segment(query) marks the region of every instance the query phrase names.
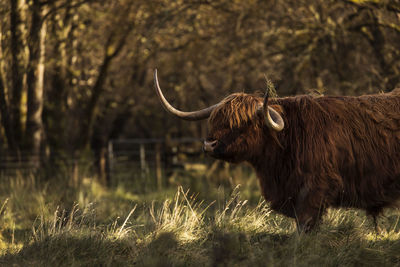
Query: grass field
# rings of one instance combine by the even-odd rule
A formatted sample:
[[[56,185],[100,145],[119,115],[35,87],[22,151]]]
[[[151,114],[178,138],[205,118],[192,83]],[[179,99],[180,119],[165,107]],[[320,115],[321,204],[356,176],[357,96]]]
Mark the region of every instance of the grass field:
[[[134,194],[123,187],[105,188],[94,179],[84,178],[78,189],[59,178],[46,182],[34,176],[19,176],[11,178],[2,177],[0,183],[0,265],[9,266],[197,266],[400,266],[400,213],[396,210],[388,210],[380,220],[382,231],[379,235],[374,232],[371,220],[360,210],[330,210],[318,230],[310,234],[297,235],[294,221],[274,213],[261,199],[257,202],[247,200],[243,196],[248,194],[248,186],[226,188],[210,185],[208,196],[205,192],[192,192],[186,188],[177,186],[161,192]],[[256,190],[253,195],[260,196]]]

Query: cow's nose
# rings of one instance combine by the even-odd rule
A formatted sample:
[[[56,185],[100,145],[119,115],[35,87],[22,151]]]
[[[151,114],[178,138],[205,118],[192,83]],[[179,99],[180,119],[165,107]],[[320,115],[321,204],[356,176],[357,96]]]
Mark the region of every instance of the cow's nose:
[[[203,150],[206,152],[212,152],[214,150],[217,145],[218,141],[216,140],[212,141],[204,141]]]

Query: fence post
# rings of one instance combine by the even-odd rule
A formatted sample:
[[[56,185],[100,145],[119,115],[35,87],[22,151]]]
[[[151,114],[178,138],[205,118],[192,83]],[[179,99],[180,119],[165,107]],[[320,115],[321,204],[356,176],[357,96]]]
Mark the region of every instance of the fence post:
[[[78,160],[76,155],[74,155],[72,171],[73,186],[76,188],[78,188],[80,185],[79,168]]]
[[[155,152],[156,173],[157,185],[158,190],[161,190],[162,188],[162,174],[161,157],[161,147],[160,143],[157,143],[155,147],[156,151]]]
[[[173,156],[172,157],[172,164],[175,165],[178,163],[178,149],[177,145],[174,144],[172,148],[172,152]]]
[[[108,149],[107,147],[108,152],[107,157],[107,162],[106,167],[107,171],[107,177],[108,185],[111,185],[112,180],[113,166],[113,144],[111,139],[108,143]]]
[[[145,180],[146,172],[146,162],[145,147],[144,143],[140,143],[140,160],[141,174],[141,178],[143,185],[145,192],[146,190],[146,178]]]

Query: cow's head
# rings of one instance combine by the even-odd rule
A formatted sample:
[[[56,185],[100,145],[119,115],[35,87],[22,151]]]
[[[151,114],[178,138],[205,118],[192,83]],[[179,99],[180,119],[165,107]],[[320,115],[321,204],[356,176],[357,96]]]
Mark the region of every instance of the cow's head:
[[[209,118],[209,132],[207,138],[204,142],[203,150],[212,157],[232,162],[239,162],[244,160],[248,160],[253,156],[255,151],[259,151],[260,144],[259,141],[267,127],[274,131],[281,131],[284,127],[284,123],[281,116],[278,112],[268,105],[269,91],[265,95],[264,100],[256,96],[242,93],[231,94],[219,103],[204,109],[196,111],[188,112],[179,111],[169,104],[165,98],[160,88],[157,76],[157,70],[154,71],[154,81],[156,90],[162,104],[165,109],[172,114],[182,119],[189,120],[201,120]]]

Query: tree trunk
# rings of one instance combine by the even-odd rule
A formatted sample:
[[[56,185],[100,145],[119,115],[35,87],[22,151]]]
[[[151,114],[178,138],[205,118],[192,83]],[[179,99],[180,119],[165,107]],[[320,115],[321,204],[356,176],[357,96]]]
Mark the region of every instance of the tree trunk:
[[[89,100],[83,115],[84,117],[80,126],[80,133],[78,137],[78,149],[82,149],[88,144],[93,133],[93,126],[97,113],[97,106],[100,98],[103,93],[104,89],[104,85],[107,79],[108,71],[113,59],[118,55],[124,46],[127,38],[131,29],[125,31],[116,44],[112,44],[113,32],[109,37],[107,43],[104,50],[105,55],[104,56],[103,61],[99,68],[99,73],[95,82],[92,88],[92,95]],[[115,45],[114,49],[110,48]]]
[[[11,150],[15,149],[17,147],[15,141],[12,127],[9,108],[7,99],[7,95],[8,89],[6,85],[6,81],[4,67],[2,60],[0,60],[0,114],[2,127],[3,127],[7,142],[8,146]],[[2,40],[2,35],[1,28],[0,29],[0,59],[4,58],[3,57],[2,44],[1,42]]]
[[[67,93],[70,82],[67,78],[67,67],[73,65],[69,63],[67,56],[67,49],[66,45],[69,33],[72,30],[70,16],[58,16],[54,14],[49,22],[49,32],[52,36],[54,41],[54,52],[52,58],[53,63],[50,81],[51,85],[46,91],[46,98],[49,102],[49,105],[44,105],[43,116],[43,122],[46,134],[46,144],[50,147],[51,153],[56,154],[65,149],[66,137],[68,136],[67,131],[67,117],[68,119],[66,104]],[[66,12],[69,14],[69,8]]]
[[[25,134],[28,149],[35,158],[40,156],[40,152],[43,136],[42,112],[43,108],[44,71],[45,49],[45,39],[47,27],[46,26],[42,19],[42,9],[38,0],[34,0],[32,6],[32,16],[29,43],[28,41],[29,53],[29,58],[27,79],[28,97],[27,117],[26,126],[26,136]]]
[[[11,43],[10,41],[11,49],[11,90],[10,105],[9,109],[10,113],[10,117],[11,131],[13,135],[14,143],[12,140],[8,140],[11,150],[18,152],[19,147],[17,147],[21,142],[22,139],[21,110],[24,74],[24,65],[25,59],[24,54],[23,33],[24,31],[22,22],[24,19],[24,12],[23,12],[25,3],[24,0],[10,0],[10,23]]]

